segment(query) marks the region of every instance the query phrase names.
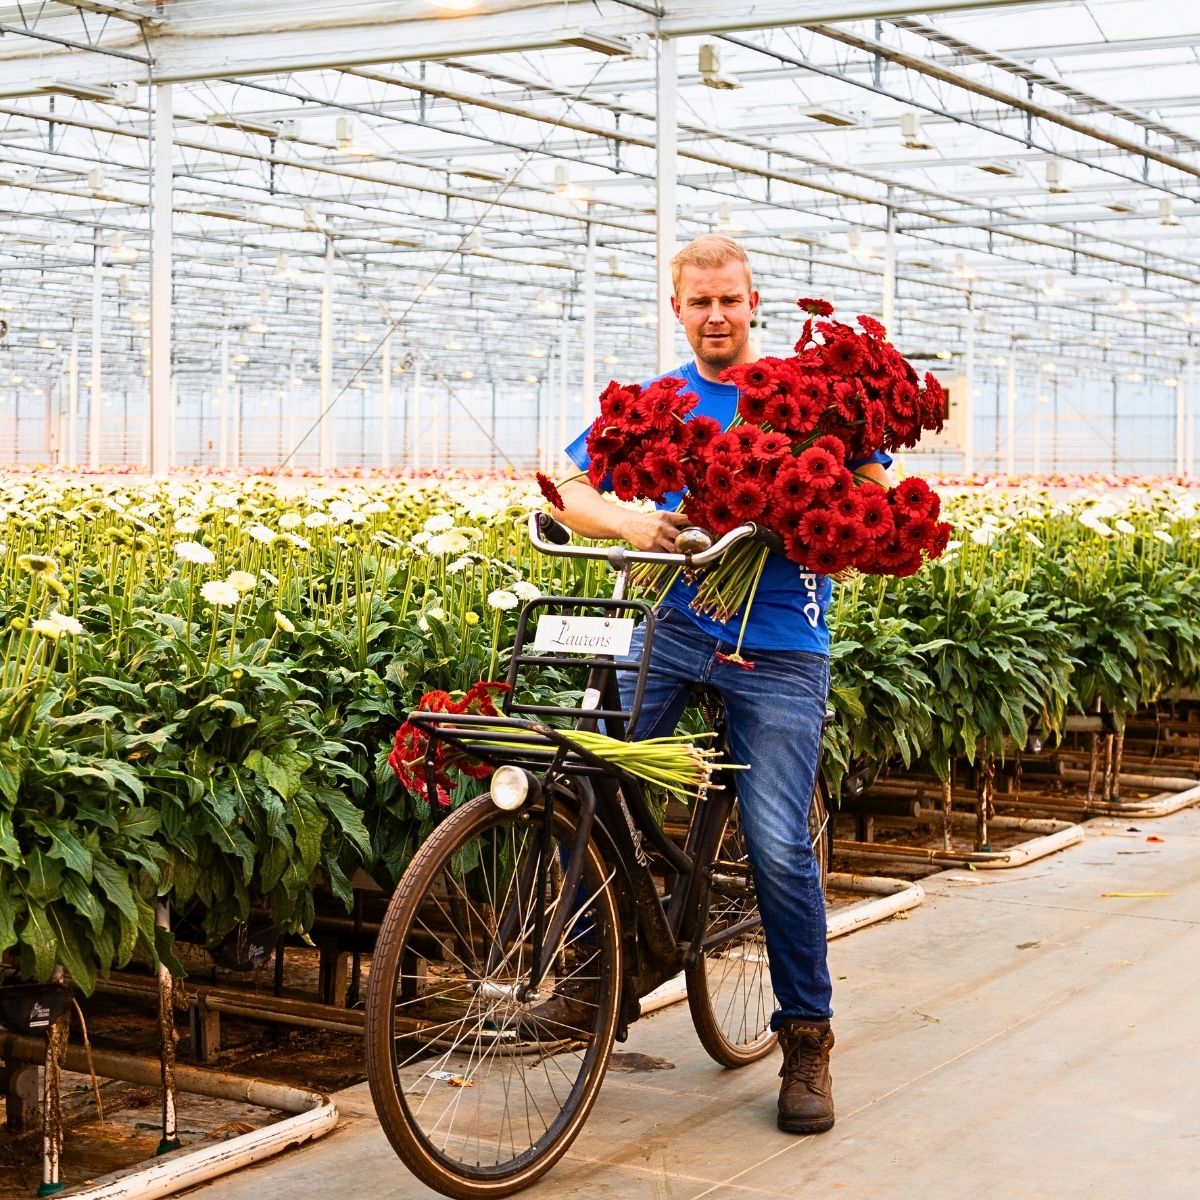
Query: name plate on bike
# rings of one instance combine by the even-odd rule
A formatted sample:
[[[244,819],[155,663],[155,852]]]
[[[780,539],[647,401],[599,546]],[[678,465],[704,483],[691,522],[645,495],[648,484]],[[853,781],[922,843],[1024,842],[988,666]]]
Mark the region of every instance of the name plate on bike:
[[[536,651],[564,654],[609,655],[620,656],[628,653],[635,624],[634,618],[624,618],[566,615],[545,615],[538,622],[533,647]]]

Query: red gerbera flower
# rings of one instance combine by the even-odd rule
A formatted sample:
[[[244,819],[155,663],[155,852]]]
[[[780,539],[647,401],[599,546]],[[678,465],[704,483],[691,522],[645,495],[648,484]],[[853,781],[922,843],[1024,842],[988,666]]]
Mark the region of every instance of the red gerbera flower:
[[[766,492],[755,480],[742,478],[735,485],[728,497],[728,506],[733,516],[739,521],[750,521],[755,520],[762,515],[766,504]]]
[[[846,444],[838,437],[831,435],[823,435],[815,440],[812,446],[826,451],[834,457],[841,466],[847,457]]]
[[[792,508],[806,505],[812,494],[813,489],[796,462],[792,461],[781,467],[774,480],[774,500],[776,504]]]
[[[806,565],[823,575],[833,575],[848,568],[853,563],[853,553],[831,548],[817,548],[810,554]]]
[[[841,518],[852,521],[857,522],[862,515],[863,501],[859,494],[860,489],[856,487],[847,493],[837,498],[833,506],[834,512]]]
[[[695,417],[686,423],[685,427],[693,450],[697,451],[711,444],[712,440],[723,431],[721,424],[713,418],[704,415]]]
[[[858,490],[861,508],[859,519],[860,524],[872,539],[876,540],[891,536],[894,526],[892,511],[887,499],[887,494],[881,489],[873,487],[864,487]]]
[[[765,420],[770,398],[764,395],[754,394],[742,394],[739,398],[738,413],[748,425],[757,425]]]
[[[926,544],[925,548],[930,558],[940,557],[944,552],[948,544],[952,531],[952,526],[947,522],[937,522],[932,535]]]
[[[565,508],[560,492],[554,482],[542,472],[538,471],[535,476],[540,490],[547,503],[562,512]]]
[[[825,357],[831,368],[845,375],[851,375],[857,372],[863,364],[864,354],[857,337],[839,337],[825,346]]]
[[[872,317],[860,314],[857,318],[858,323],[866,333],[872,337],[882,340],[886,339],[886,329],[882,323]]]
[[[813,509],[802,515],[799,526],[800,535],[805,542],[816,549],[828,548],[832,543],[834,528],[834,520],[830,513],[822,509]]]
[[[827,450],[811,447],[798,457],[797,462],[802,476],[811,487],[818,489],[827,489],[834,481],[836,472],[842,465]]]
[[[720,374],[720,381],[738,386],[740,398],[755,397],[769,399],[776,391],[777,371],[772,360],[764,358],[748,364],[739,364],[725,368]]]
[[[685,485],[681,463],[677,458],[667,454],[658,453],[647,456],[645,463],[645,469],[654,481],[653,495],[660,495],[681,490]]]
[[[832,521],[829,536],[827,540],[831,547],[852,556],[864,543],[866,539],[864,532],[855,520],[835,516]]]
[[[910,521],[897,526],[897,538],[902,546],[910,552],[917,551],[923,548],[933,536],[935,526],[933,522],[922,518]]]
[[[723,464],[718,463],[710,467],[705,477],[705,491],[725,494],[731,490],[735,482],[735,473],[731,468]]]
[[[727,532],[738,524],[727,501],[723,498],[718,498],[712,502],[709,509],[711,532],[719,536]]]
[[[788,437],[780,433],[772,431],[764,434],[758,441],[757,453],[766,459],[779,459],[791,451],[791,442]]]
[[[830,317],[835,310],[833,305],[824,299],[810,298],[803,298],[796,300],[799,308],[812,316],[823,317]]]
[[[630,463],[621,463],[613,467],[611,474],[613,491],[620,500],[633,500],[637,494],[638,481],[636,469]]]
[[[794,396],[785,393],[777,396],[766,405],[765,420],[773,429],[787,433],[798,432],[801,420],[801,408]]]
[[[761,441],[765,435],[756,425],[740,425],[729,431],[729,432],[739,453],[747,457],[758,454]]]
[[[911,477],[906,479],[892,490],[892,496],[897,512],[905,517],[918,518],[925,516],[931,493],[927,483],[919,477]]]

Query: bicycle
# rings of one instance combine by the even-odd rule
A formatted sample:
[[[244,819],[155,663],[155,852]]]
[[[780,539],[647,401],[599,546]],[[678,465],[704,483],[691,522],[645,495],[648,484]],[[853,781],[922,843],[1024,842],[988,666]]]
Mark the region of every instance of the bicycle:
[[[580,1131],[596,1099],[614,1045],[640,1015],[640,997],[683,971],[692,1020],[704,1048],[719,1064],[732,1068],[759,1061],[776,1045],[769,1018],[775,1008],[751,868],[742,837],[731,771],[717,772],[716,785],[695,799],[682,846],[662,831],[636,779],[577,746],[552,718],[620,737],[635,726],[643,696],[656,617],[649,604],[625,597],[626,569],[635,562],[673,563],[688,569],[706,566],[744,537],[772,537],[749,523],[704,548],[677,554],[569,545],[569,534],[546,514],[533,514],[530,540],[542,552],[607,560],[616,573],[613,598],[543,597],[527,602],[520,615],[502,717],[411,713],[431,736],[425,766],[430,796],[436,796],[431,755],[439,738],[495,765],[489,791],[443,817],[412,860],[388,906],[373,955],[366,1004],[366,1060],[371,1093],[384,1131],[402,1160],[425,1184],[458,1200],[510,1195],[538,1179],[557,1162]],[[555,610],[570,618],[597,609],[610,624],[623,612],[639,615],[646,624],[644,652],[636,663],[608,654],[529,653],[529,633],[534,615]],[[522,667],[569,665],[588,672],[577,708],[513,701]],[[824,886],[831,849],[828,794],[819,768],[809,821]],[[630,707],[622,707],[616,674],[635,673]],[[704,700],[722,743],[723,711],[712,694]]]

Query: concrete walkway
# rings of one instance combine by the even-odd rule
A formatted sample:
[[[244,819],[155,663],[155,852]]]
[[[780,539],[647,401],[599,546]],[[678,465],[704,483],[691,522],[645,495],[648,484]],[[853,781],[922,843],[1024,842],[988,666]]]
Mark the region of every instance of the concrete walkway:
[[[775,1060],[729,1073],[710,1063],[694,1037],[685,1005],[640,1022],[617,1054],[590,1122],[565,1159],[526,1196],[671,1200],[760,1200],[769,1196],[866,1200],[1198,1200],[1200,1179],[1200,811],[1189,810],[1161,821],[1093,821],[1083,845],[1013,872],[948,871],[925,882],[928,898],[923,908],[830,945],[836,992],[834,1077],[839,1116],[833,1132],[814,1138],[790,1138],[774,1128]],[[378,1130],[364,1085],[338,1095],[344,1125],[322,1141],[193,1192],[203,1200],[272,1200],[278,1197],[403,1199],[433,1195],[409,1177]],[[1167,893],[1133,898],[1104,893]]]

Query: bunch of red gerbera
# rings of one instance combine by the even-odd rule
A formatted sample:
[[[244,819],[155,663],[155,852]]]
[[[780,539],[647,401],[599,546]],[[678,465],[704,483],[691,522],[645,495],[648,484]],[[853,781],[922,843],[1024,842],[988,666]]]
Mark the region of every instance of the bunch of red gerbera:
[[[597,487],[606,479],[620,499],[647,499],[660,504],[671,493],[687,490],[681,506],[691,521],[718,535],[746,521],[759,522],[781,535],[788,558],[818,573],[834,574],[852,567],[867,573],[909,575],[945,549],[951,528],[939,520],[940,500],[921,478],[910,478],[890,490],[858,477],[844,464],[884,451],[914,446],[924,431],[941,429],[946,395],[934,375],[921,377],[887,339],[882,324],[860,315],[857,328],[827,319],[834,310],[825,300],[803,299],[798,304],[808,315],[792,358],[769,358],[728,368],[721,377],[739,388],[738,412],[728,430],[707,415],[687,419],[698,401],[679,378],[666,377],[643,387],[610,383],[600,398],[600,414],[588,434],[589,478]],[[710,573],[714,586],[701,588],[697,604],[726,620],[745,598],[753,575],[732,565]]]
[[[430,734],[423,728],[407,719],[396,732],[388,762],[402,786],[415,796],[426,798],[425,759]],[[482,681],[476,683],[457,700],[444,690],[434,690],[424,694],[417,705],[418,711],[454,714],[500,715],[493,698],[509,691],[507,683]],[[450,807],[451,793],[456,783],[453,772],[475,779],[488,778],[493,767],[442,740],[435,745],[433,760],[438,806]]]

